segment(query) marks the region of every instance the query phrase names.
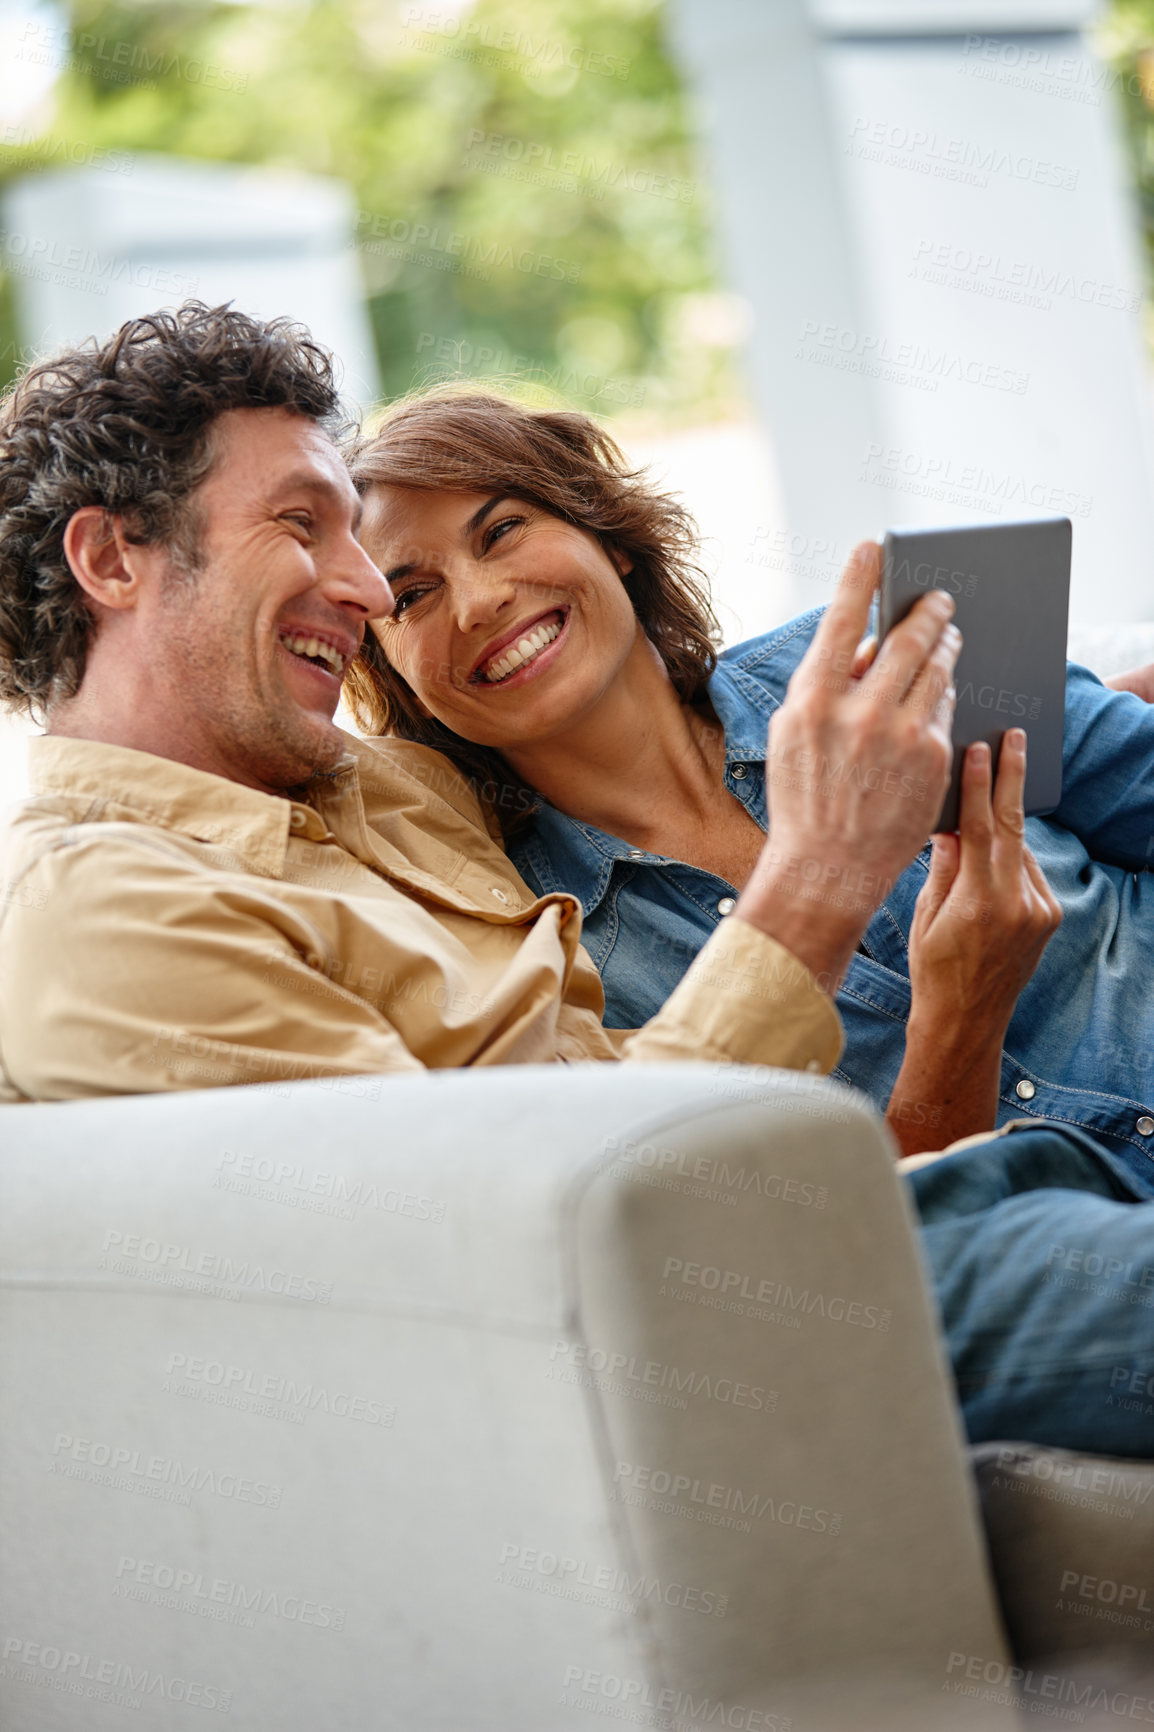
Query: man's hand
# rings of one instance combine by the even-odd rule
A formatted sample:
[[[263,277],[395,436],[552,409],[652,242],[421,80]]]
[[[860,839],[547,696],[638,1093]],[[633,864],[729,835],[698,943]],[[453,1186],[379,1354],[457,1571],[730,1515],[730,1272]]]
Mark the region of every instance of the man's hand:
[[[952,680],[962,638],[951,622],[953,599],[938,589],[921,599],[875,653],[861,649],[870,603],[879,578],[880,548],[865,542],[854,551],[809,649],[790,682],[784,704],[771,722],[766,770],[771,834],[734,912],[790,949],[833,993],[873,911],[924,844],[945,795],[952,758],[950,732],[955,695]]]
[[[1003,739],[996,787],[991,801],[991,760],[988,745],[970,746],[963,767],[960,835],[935,835],[929,877],[918,898],[910,938],[911,1011],[903,1066],[886,1115],[904,1155],[942,1147],[962,1136],[995,1128],[1002,1044],[1017,999],[1038,965],[1046,944],[1061,922],[1061,908],[1024,839],[1023,795],[1026,765],[1026,735],[1014,728]]]
[[[1148,703],[1154,703],[1154,663],[1152,663],[1105,678],[1102,683],[1106,686],[1118,691],[1130,692],[1138,696]]]

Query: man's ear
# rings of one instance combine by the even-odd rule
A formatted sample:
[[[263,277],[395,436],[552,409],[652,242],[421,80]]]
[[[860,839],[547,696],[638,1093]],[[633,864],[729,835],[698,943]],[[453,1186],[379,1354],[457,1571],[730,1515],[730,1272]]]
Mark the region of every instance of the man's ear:
[[[103,507],[93,505],[80,508],[72,515],[64,531],[63,546],[70,570],[85,593],[101,607],[119,611],[133,608],[137,604],[142,576],[155,551],[130,542],[124,532],[123,520]]]

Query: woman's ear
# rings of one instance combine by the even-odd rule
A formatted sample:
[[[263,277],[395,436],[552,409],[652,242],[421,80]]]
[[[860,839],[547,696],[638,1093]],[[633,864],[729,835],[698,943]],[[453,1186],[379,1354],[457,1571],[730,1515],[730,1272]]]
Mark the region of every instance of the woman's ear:
[[[626,551],[613,544],[607,542],[605,546],[607,554],[617,570],[619,575],[623,577],[633,570],[633,561]]]

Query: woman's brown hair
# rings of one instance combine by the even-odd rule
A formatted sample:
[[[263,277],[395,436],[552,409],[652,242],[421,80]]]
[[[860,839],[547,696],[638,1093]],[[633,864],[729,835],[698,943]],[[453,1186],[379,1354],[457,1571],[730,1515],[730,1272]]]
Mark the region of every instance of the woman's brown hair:
[[[401,400],[350,455],[352,479],[361,494],[378,484],[435,490],[508,494],[595,535],[605,547],[627,555],[632,567],[621,579],[642,628],[658,650],[680,700],[690,704],[700,696],[715,665],[719,628],[710,604],[707,581],[697,562],[698,536],[695,520],[675,498],[652,489],[641,470],[633,470],[610,435],[587,415],[571,411],[531,408],[496,394],[440,388]],[[529,827],[536,798],[496,751],[467,741],[420,710],[409,685],[390,664],[371,630],[345,681],[345,698],[359,726],[369,733],[395,735],[437,748],[455,763],[494,812],[508,841]]]

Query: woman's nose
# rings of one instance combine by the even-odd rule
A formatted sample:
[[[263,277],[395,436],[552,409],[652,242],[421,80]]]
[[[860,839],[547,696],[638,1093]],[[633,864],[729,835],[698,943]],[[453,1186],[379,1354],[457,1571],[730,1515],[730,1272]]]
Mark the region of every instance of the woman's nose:
[[[514,592],[512,584],[489,573],[478,577],[461,577],[453,585],[454,613],[458,629],[466,632],[491,623],[510,605]]]

